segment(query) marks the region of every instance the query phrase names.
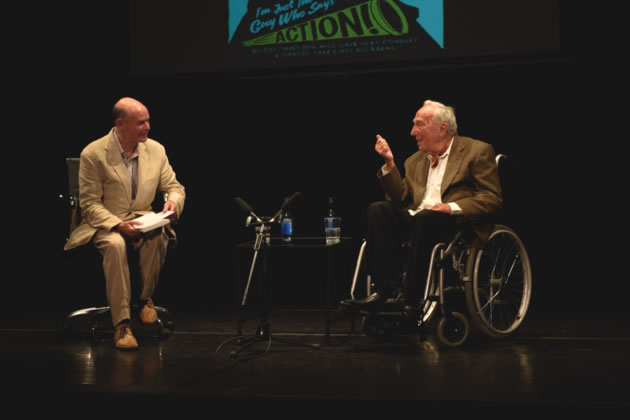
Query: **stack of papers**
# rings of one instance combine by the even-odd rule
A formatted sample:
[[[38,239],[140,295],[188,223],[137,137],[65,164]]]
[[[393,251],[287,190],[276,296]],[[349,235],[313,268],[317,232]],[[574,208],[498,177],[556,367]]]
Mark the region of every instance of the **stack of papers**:
[[[142,225],[137,225],[134,227],[142,232],[147,232],[157,228],[161,227],[170,223],[169,216],[175,212],[172,211],[166,211],[168,212],[153,213],[153,212],[142,216],[135,219],[134,220],[142,223]]]

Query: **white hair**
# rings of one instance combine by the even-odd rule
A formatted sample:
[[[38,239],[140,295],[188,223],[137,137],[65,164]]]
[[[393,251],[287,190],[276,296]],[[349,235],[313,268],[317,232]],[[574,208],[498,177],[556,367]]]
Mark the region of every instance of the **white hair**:
[[[423,106],[428,106],[434,108],[433,117],[434,121],[439,124],[446,123],[448,128],[447,130],[450,135],[457,135],[457,124],[455,115],[455,111],[453,107],[447,106],[439,102],[430,100],[425,100]]]

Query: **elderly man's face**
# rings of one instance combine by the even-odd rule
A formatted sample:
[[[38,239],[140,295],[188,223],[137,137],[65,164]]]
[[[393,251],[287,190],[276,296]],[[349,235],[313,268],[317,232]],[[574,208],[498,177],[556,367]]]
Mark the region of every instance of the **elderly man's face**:
[[[140,104],[131,107],[126,118],[121,118],[117,124],[117,134],[123,141],[137,143],[145,142],[148,138],[148,134],[150,130],[150,125],[149,121],[150,117],[147,108]]]
[[[439,153],[443,147],[447,131],[447,126],[445,123],[439,124],[435,123],[433,119],[433,108],[424,106],[418,110],[413,120],[413,126],[410,134],[416,139],[418,149],[426,153],[433,154]]]

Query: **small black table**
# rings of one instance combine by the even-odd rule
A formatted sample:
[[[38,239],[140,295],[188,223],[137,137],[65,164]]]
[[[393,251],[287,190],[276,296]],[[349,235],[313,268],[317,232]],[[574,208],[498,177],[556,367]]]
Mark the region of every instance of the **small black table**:
[[[339,243],[335,244],[327,244],[325,237],[293,237],[290,243],[284,242],[281,237],[275,237],[271,236],[269,242],[262,246],[262,260],[264,276],[265,278],[267,267],[268,249],[327,249],[327,272],[325,290],[325,335],[326,343],[329,342],[331,323],[335,321],[332,317],[333,301],[333,259],[335,249],[351,242],[352,238],[348,237],[341,237]],[[242,326],[245,321],[252,318],[244,318],[242,301],[243,295],[243,290],[241,285],[240,258],[236,257],[236,278],[239,303],[237,330],[239,335],[242,335]],[[254,248],[254,240],[236,243],[237,251]],[[270,279],[261,279],[253,278],[252,283],[259,281],[269,281]],[[265,291],[266,284],[262,284],[261,290]],[[262,315],[266,318],[266,312]],[[263,296],[263,301],[267,298]],[[266,311],[266,307],[262,310]]]

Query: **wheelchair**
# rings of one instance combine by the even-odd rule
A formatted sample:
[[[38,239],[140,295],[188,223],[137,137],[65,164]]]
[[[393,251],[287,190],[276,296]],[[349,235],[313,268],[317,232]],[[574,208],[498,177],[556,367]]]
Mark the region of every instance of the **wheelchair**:
[[[380,340],[393,340],[403,335],[418,334],[422,340],[426,339],[425,326],[440,314],[436,324],[436,336],[441,344],[448,347],[456,347],[465,343],[471,334],[471,324],[484,335],[492,339],[501,339],[512,335],[524,321],[530,303],[532,290],[532,269],[525,246],[517,234],[508,226],[495,224],[484,247],[479,249],[472,246],[471,233],[468,229],[459,230],[448,242],[439,242],[433,248],[425,285],[424,295],[418,307],[402,309],[395,305],[395,296],[387,300],[379,312],[358,311],[362,317],[362,328],[365,335]],[[367,276],[366,295],[371,294],[371,277],[363,272],[363,258],[366,245],[364,240],[359,251],[350,292],[351,298],[354,299],[358,279],[363,275]],[[403,265],[402,284],[407,280]],[[497,155],[497,164],[505,156]]]

